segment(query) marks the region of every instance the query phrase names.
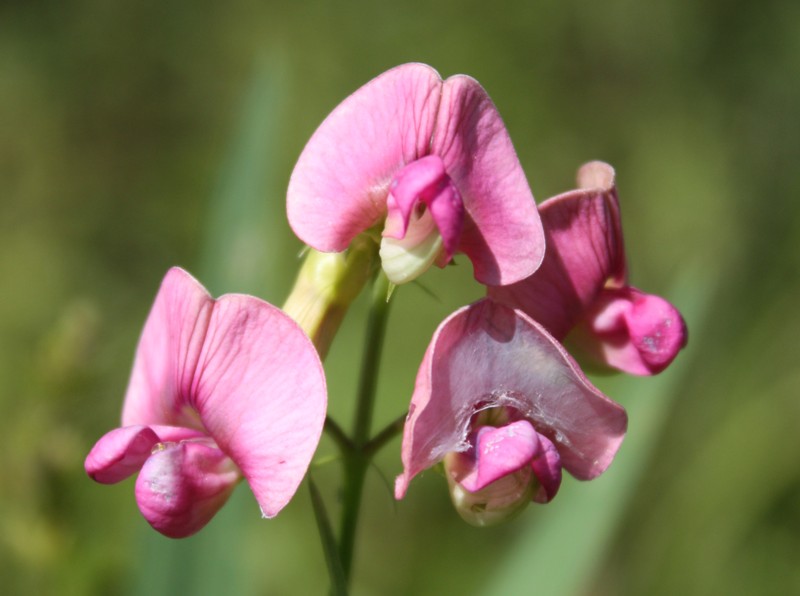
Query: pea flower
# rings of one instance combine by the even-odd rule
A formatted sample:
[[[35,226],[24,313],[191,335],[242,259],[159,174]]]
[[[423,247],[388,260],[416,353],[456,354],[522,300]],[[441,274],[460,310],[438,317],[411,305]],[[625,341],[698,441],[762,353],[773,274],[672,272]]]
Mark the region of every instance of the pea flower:
[[[561,481],[562,467],[579,480],[594,479],[610,465],[624,437],[628,420],[623,408],[602,394],[587,379],[563,347],[542,326],[523,313],[486,298],[453,313],[437,328],[420,367],[404,431],[402,449],[403,473],[396,479],[395,498],[402,499],[413,476],[443,460],[455,507],[468,522],[481,526],[496,523],[517,514],[530,501],[546,503],[556,495]]]
[[[531,277],[506,287],[489,288],[489,296],[509,306],[521,309],[544,326],[556,339],[563,340],[569,335],[569,342],[600,364],[636,375],[651,375],[660,372],[670,364],[687,341],[687,330],[679,311],[663,298],[645,293],[629,285],[618,200],[612,167],[602,162],[589,162],[578,170],[578,189],[551,198],[539,206],[545,232],[547,250],[541,267]]]
[[[374,230],[382,234],[380,253],[383,267],[391,282],[398,284],[413,280],[435,263],[444,267],[457,251],[464,253],[472,260],[476,280],[489,285],[508,284],[529,277],[541,263],[544,250],[543,232],[533,197],[505,127],[491,99],[476,80],[461,74],[443,81],[435,70],[424,64],[404,64],[381,74],[345,99],[320,125],[301,153],[290,180],[287,197],[288,221],[300,240],[323,252],[343,252],[357,235]]]
[[[249,483],[264,517],[273,517],[288,503],[302,479],[318,443],[325,417],[326,389],[322,367],[313,345],[297,325],[279,309],[254,297],[229,293],[215,301],[199,283],[182,269],[174,268],[167,272],[141,335],[123,407],[122,426],[107,433],[95,444],[84,462],[87,473],[99,483],[116,483],[139,471],[134,492],[141,512],[154,529],[172,538],[185,537],[201,529],[222,506],[242,477]]]

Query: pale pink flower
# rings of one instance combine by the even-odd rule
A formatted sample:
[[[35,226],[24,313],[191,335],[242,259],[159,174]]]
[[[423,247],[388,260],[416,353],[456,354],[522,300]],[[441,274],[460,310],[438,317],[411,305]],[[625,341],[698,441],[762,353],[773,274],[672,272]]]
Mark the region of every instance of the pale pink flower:
[[[570,343],[604,365],[637,375],[657,374],[670,364],[687,340],[686,326],[678,310],[663,298],[647,294],[629,285],[617,195],[612,167],[602,162],[589,162],[578,171],[578,189],[553,197],[539,206],[548,246],[541,267],[530,278],[505,287],[489,288],[489,297],[515,308],[520,308],[541,324],[557,339],[564,340],[568,334]]]
[[[541,225],[530,190],[508,134],[494,104],[476,80],[461,74],[443,81],[435,70],[423,64],[404,64],[381,74],[348,97],[326,118],[308,142],[295,167],[288,187],[287,208],[290,225],[301,240],[322,252],[343,252],[357,235],[373,228],[382,235],[381,256],[385,272],[395,284],[411,280],[434,263],[444,266],[456,252],[464,252],[472,261],[476,280],[489,285],[508,284],[531,275],[541,263],[544,247]]]
[[[84,462],[88,474],[99,483],[115,483],[139,471],[135,495],[142,514],[155,529],[170,537],[185,537],[201,529],[222,506],[240,479],[246,479],[265,517],[273,517],[288,503],[304,476],[318,442],[324,422],[327,398],[323,369],[313,345],[298,326],[279,309],[255,297],[229,294],[214,300],[198,282],[182,269],[173,268],[165,276],[140,338],[123,408],[122,427],[109,432],[96,443]]]
[[[455,503],[466,507],[465,519],[481,525],[503,519],[531,500],[543,503],[554,497],[561,482],[561,466],[578,479],[589,480],[601,474],[610,464],[624,436],[628,422],[624,409],[595,389],[563,347],[536,322],[521,312],[486,299],[456,311],[437,328],[420,367],[404,431],[402,449],[403,473],[396,479],[395,496],[402,499],[412,478],[421,471],[443,460]]]

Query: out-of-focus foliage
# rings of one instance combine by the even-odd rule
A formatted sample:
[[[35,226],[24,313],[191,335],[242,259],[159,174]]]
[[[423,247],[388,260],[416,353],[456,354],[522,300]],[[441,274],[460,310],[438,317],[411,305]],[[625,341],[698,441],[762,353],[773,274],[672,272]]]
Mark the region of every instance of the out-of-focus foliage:
[[[132,2],[34,0],[0,5],[0,428],[0,573],[4,594],[220,593],[321,594],[328,583],[306,487],[277,519],[263,522],[245,486],[202,533],[185,541],[172,542],[150,530],[137,512],[131,482],[104,488],[84,477],[82,459],[95,440],[117,423],[135,341],[164,271],[176,263],[197,274],[216,293],[248,290],[280,305],[290,287],[299,248],[282,215],[284,192],[293,161],[318,123],[347,93],[389,67],[412,59],[429,63],[446,75],[464,71],[482,81],[503,115],[538,200],[570,188],[580,163],[601,158],[616,166],[633,283],[673,300],[689,317],[690,346],[660,379],[597,379],[597,383],[630,409],[631,441],[623,444],[614,487],[568,482],[552,506],[532,507],[515,523],[484,531],[465,526],[450,508],[443,480],[431,471],[415,481],[405,500],[394,505],[387,485],[399,470],[399,440],[381,452],[367,487],[355,567],[354,594],[496,593],[493,588],[531,592],[538,585],[589,594],[784,594],[800,591],[800,463],[800,378],[795,347],[800,331],[796,302],[800,292],[800,115],[800,5],[788,0],[734,5],[718,0],[657,3],[556,1],[438,2]],[[401,287],[393,307],[376,418],[378,428],[404,412],[424,347],[441,318],[481,294],[464,259],[457,266],[428,274],[422,287]],[[332,415],[349,424],[365,304],[356,303],[327,361]],[[313,473],[335,519],[339,471],[326,438]],[[612,502],[593,504],[611,523],[570,524],[583,492]],[[551,566],[516,564],[548,552]]]

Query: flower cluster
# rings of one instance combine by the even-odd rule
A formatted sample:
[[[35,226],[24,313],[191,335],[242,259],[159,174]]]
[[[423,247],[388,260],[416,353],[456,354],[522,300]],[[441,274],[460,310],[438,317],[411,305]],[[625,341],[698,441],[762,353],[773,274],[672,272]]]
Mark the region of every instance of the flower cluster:
[[[578,172],[578,188],[536,205],[505,126],[489,96],[475,80],[462,74],[444,80],[426,64],[405,64],[378,76],[347,98],[323,122],[306,145],[292,173],[287,194],[288,221],[297,236],[312,248],[284,311],[251,296],[227,295],[215,300],[190,275],[178,268],[168,271],[142,332],[123,409],[122,426],[101,437],[86,459],[86,472],[99,483],[117,482],[139,471],[135,497],[144,516],[157,530],[173,538],[189,535],[207,523],[242,478],[248,482],[266,518],[276,515],[292,497],[307,470],[324,425],[327,394],[321,363],[345,310],[376,270],[397,285],[416,279],[434,264],[443,267],[461,252],[472,261],[475,279],[487,288],[486,298],[453,312],[436,330],[418,372],[404,429],[401,472],[396,481],[395,496],[403,499],[411,480],[423,470],[442,463],[456,510],[470,523],[489,526],[517,514],[530,502],[547,503],[558,494],[563,469],[582,481],[597,477],[609,467],[624,437],[628,421],[624,409],[594,387],[564,345],[586,361],[637,375],[655,374],[667,367],[686,342],[686,327],[678,311],[665,300],[629,286],[613,168],[599,161],[586,164]]]

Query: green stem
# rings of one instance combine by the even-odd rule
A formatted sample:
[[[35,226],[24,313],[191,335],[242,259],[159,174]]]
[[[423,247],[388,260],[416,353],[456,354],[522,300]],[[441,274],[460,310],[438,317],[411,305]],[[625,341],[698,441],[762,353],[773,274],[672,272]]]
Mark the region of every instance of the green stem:
[[[373,283],[372,301],[367,328],[359,384],[353,436],[352,441],[353,449],[346,453],[344,460],[344,481],[342,513],[339,540],[339,553],[345,577],[349,579],[352,564],[358,517],[365,476],[370,460],[370,453],[366,448],[368,444],[378,377],[379,366],[389,309],[387,298],[389,289],[389,281],[381,270]]]
[[[323,360],[349,307],[378,267],[378,246],[370,236],[362,235],[353,240],[347,251],[340,253],[323,253],[309,248],[306,254],[294,285],[282,309],[299,324],[313,342]]]
[[[371,457],[393,438],[401,432],[402,432],[407,418],[407,414],[403,414],[387,426],[380,432],[376,435],[365,445],[364,450],[367,456]]]
[[[329,416],[326,416],[324,427],[324,431],[332,438],[337,445],[342,455],[346,454],[353,450],[353,443],[334,419]]]
[[[327,565],[331,582],[331,596],[347,596],[347,584],[338,554],[334,537],[323,501],[318,489],[310,474],[308,474],[308,481],[312,503]]]

